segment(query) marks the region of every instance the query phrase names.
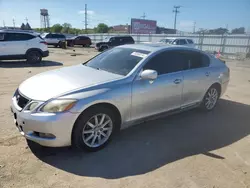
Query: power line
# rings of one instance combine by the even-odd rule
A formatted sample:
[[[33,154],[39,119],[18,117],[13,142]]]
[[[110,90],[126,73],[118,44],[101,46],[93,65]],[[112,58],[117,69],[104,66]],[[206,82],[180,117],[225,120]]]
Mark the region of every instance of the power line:
[[[173,12],[175,13],[174,26],[174,30],[176,30],[176,24],[177,14],[181,12],[178,10],[181,6],[174,6],[174,8]]]

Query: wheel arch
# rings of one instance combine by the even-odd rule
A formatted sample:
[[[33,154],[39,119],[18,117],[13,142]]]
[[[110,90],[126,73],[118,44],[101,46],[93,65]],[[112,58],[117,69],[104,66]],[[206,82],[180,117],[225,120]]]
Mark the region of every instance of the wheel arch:
[[[72,140],[74,129],[76,125],[76,122],[79,121],[80,116],[85,113],[87,113],[85,112],[94,108],[97,108],[101,106],[105,108],[109,108],[110,109],[114,112],[114,116],[116,117],[117,125],[117,130],[120,130],[122,121],[122,117],[120,112],[118,108],[114,105],[110,103],[106,102],[102,102],[94,104],[93,104],[84,109],[79,115],[74,123],[71,133],[71,143],[72,141]]]
[[[38,48],[31,48],[27,50],[25,54],[26,57],[28,53],[32,51],[38,51],[42,56],[42,50]]]
[[[222,87],[220,83],[218,82],[216,82],[212,84],[208,89],[212,87],[214,87],[218,89],[219,95],[220,97],[221,95]]]

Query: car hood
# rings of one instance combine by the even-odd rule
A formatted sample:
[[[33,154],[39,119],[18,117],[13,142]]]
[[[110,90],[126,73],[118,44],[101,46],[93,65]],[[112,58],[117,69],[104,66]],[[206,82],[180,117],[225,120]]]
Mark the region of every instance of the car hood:
[[[22,94],[31,99],[45,101],[57,96],[77,89],[89,87],[98,84],[107,82],[118,79],[123,78],[123,76],[115,74],[101,70],[99,70],[89,67],[80,64],[80,65],[63,68],[42,73],[34,76],[30,78],[25,81],[19,86],[19,90]]]

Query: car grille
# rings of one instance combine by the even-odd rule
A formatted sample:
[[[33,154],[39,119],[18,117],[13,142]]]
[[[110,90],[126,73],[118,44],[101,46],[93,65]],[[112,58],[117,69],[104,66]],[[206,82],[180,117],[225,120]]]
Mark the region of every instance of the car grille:
[[[17,90],[15,94],[17,104],[20,108],[24,108],[27,104],[29,101],[29,99],[21,95],[18,90]]]

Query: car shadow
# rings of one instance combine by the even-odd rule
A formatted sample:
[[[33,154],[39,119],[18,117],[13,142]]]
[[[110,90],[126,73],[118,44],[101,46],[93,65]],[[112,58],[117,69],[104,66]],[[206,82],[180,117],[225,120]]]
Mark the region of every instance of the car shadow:
[[[81,176],[98,177],[110,179],[114,179],[119,178],[147,173],[170,163],[186,157],[199,154],[203,154],[221,161],[226,157],[214,154],[211,151],[227,146],[247,136],[250,132],[250,106],[248,105],[221,99],[216,107],[213,111],[206,113],[194,110],[152,121],[131,127],[121,132],[107,147],[100,151],[92,153],[84,152],[80,152],[73,150],[69,147],[61,148],[50,148],[42,149],[36,144],[30,144],[31,151],[42,161],[50,165],[65,171]]]
[[[40,67],[57,66],[63,66],[63,63],[54,61],[44,60],[39,63],[29,63],[25,61],[0,61],[0,67],[5,68],[15,68],[32,67]]]

